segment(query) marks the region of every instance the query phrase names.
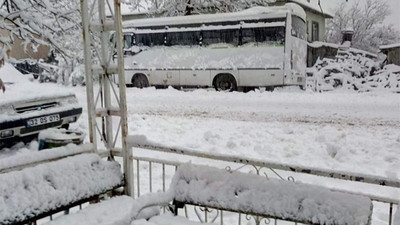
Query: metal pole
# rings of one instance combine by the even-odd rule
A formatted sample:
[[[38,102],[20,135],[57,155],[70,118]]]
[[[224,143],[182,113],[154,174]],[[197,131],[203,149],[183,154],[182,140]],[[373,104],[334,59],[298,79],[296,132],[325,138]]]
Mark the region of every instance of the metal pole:
[[[85,66],[86,88],[88,114],[89,130],[89,137],[90,141],[93,145],[94,151],[98,152],[97,148],[96,133],[96,123],[95,106],[94,102],[93,79],[92,61],[91,52],[91,44],[89,28],[89,18],[88,4],[87,0],[81,0],[81,12],[83,31],[84,52]]]
[[[102,28],[101,35],[101,53],[100,57],[101,57],[100,61],[102,68],[107,68],[109,64],[107,60],[109,50],[108,46],[109,46],[109,32],[105,30],[106,25],[105,2],[107,0],[98,0],[99,15],[100,23]],[[104,99],[103,97],[104,103],[104,108],[108,111],[112,108],[111,97],[111,85],[109,77],[109,73],[108,75],[106,69],[101,76],[103,88],[104,92],[103,91]],[[113,147],[113,133],[112,116],[108,114],[105,119],[105,134],[102,136],[105,136],[107,150],[111,150]]]
[[[116,35],[117,55],[119,79],[120,108],[121,125],[121,129],[122,147],[124,160],[124,170],[126,182],[125,187],[125,191],[128,196],[134,197],[133,172],[133,157],[132,148],[127,145],[128,126],[127,117],[126,91],[126,85],[124,69],[124,60],[123,43],[121,6],[121,0],[114,0],[114,7]]]

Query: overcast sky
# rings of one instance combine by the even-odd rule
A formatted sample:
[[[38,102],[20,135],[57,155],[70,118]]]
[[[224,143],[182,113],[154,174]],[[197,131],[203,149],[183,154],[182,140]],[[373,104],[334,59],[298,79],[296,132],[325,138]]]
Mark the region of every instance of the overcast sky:
[[[375,0],[378,1],[386,1],[390,4],[390,8],[393,9],[392,13],[387,19],[385,22],[388,24],[393,24],[398,28],[396,29],[400,30],[400,0]],[[321,0],[321,5],[325,8],[329,9],[332,12],[335,7],[336,6],[342,2],[347,1],[345,0]],[[348,3],[346,4],[351,4],[355,2],[355,0],[348,0]],[[317,4],[318,0],[312,0],[310,1],[314,4]],[[394,12],[394,10],[397,10],[397,12]]]

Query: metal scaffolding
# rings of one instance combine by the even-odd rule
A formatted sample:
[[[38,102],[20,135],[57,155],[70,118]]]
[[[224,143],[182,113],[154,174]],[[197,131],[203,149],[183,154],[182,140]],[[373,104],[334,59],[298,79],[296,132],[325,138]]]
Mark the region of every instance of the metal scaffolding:
[[[121,16],[121,0],[81,0],[81,12],[83,32],[85,67],[89,125],[90,141],[93,145],[96,153],[105,154],[112,160],[115,156],[122,156],[125,176],[125,191],[127,195],[133,196],[133,178],[132,149],[127,147],[127,140],[128,128],[127,121],[126,88],[123,55],[123,40]]]

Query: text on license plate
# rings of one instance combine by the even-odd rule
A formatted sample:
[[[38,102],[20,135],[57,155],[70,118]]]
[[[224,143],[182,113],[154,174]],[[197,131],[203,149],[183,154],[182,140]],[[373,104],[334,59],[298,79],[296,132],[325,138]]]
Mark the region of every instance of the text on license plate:
[[[59,114],[55,114],[53,115],[45,116],[32,119],[31,119],[27,121],[27,127],[30,127],[37,126],[49,123],[51,123],[55,122],[60,121],[60,117]]]

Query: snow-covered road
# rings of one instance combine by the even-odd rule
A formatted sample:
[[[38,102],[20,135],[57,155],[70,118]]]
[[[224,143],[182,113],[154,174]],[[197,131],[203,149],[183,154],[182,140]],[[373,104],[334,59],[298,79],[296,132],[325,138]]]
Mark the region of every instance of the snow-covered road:
[[[224,93],[209,90],[179,91],[171,88],[162,90],[149,89],[127,89],[130,135],[145,135],[149,140],[163,145],[183,147],[201,151],[249,157],[280,162],[365,173],[400,178],[400,174],[397,169],[400,165],[400,98],[399,94],[377,93],[345,93],[341,92],[313,93],[292,89],[278,90],[274,92]],[[81,103],[86,104],[85,89],[76,87],[76,92]],[[87,131],[86,114],[84,114],[76,126]]]
[[[332,124],[400,126],[400,96],[394,94],[358,93],[320,93],[304,92],[296,89],[282,90],[278,90],[274,92],[222,93],[206,90],[196,90],[192,92],[183,92],[172,89],[164,90],[155,90],[151,88],[143,90],[133,89],[128,89],[128,106],[131,111],[136,114],[190,117],[219,118],[226,120],[268,122],[276,121],[285,122],[325,123]]]
[[[344,170],[400,178],[400,173],[397,169],[400,165],[400,98],[399,94],[339,92],[317,93],[307,92],[292,88],[277,90],[273,92],[225,93],[202,89],[191,91],[179,91],[171,88],[160,90],[152,88],[143,89],[129,88],[127,92],[128,99],[129,135],[145,135],[149,140],[163,145],[183,147],[201,151],[248,157],[331,169]],[[73,89],[84,109],[83,114],[77,123],[70,127],[88,132],[85,87],[74,87]],[[24,147],[18,146],[19,151],[6,149],[1,152],[0,157],[14,154],[18,154],[37,149],[37,142],[33,142]]]

